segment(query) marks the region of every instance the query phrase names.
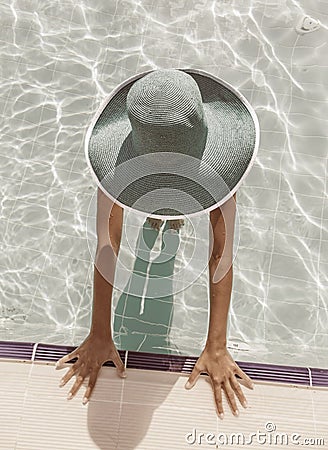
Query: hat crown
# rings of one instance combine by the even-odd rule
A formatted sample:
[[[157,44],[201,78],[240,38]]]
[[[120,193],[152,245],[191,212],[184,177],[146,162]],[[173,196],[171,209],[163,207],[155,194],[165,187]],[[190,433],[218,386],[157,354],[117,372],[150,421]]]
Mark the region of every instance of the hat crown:
[[[133,84],[127,96],[127,111],[132,129],[132,139],[137,152],[143,154],[162,152],[169,152],[180,153],[201,158],[205,146],[207,135],[207,128],[201,93],[197,84],[191,75],[176,69],[155,70],[141,78]]]

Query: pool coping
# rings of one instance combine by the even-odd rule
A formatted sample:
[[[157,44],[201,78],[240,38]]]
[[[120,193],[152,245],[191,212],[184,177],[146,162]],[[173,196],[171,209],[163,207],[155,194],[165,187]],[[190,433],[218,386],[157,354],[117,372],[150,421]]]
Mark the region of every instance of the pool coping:
[[[235,361],[243,371],[255,381],[262,381],[304,385],[314,387],[328,387],[328,369],[324,369],[308,367],[279,365],[277,364],[259,363],[239,361]],[[126,361],[126,367],[143,370],[149,370],[190,374],[198,358],[197,356],[186,356],[132,351],[118,350],[122,361]],[[0,341],[0,358],[33,361],[55,362],[67,354],[75,350],[77,346],[70,346],[38,343],[7,341]],[[107,361],[103,366],[116,367],[112,361]],[[75,358],[68,363],[73,363],[77,360]]]

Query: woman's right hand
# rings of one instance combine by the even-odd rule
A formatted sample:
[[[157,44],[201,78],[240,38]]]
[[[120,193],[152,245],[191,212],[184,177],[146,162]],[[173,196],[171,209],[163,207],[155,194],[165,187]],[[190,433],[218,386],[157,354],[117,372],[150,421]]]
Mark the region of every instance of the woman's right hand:
[[[125,368],[123,363],[112,339],[110,336],[103,337],[99,335],[89,334],[82,344],[73,351],[72,353],[68,354],[57,361],[56,368],[58,370],[65,368],[65,363],[77,357],[78,359],[61,379],[60,387],[64,386],[72,377],[74,375],[76,375],[76,380],[68,395],[68,399],[72,399],[83,383],[85,378],[89,376],[89,381],[83,401],[85,405],[89,400],[96,383],[99,372],[103,364],[109,360],[113,361],[117,369],[117,372],[120,377],[125,378],[126,376]]]

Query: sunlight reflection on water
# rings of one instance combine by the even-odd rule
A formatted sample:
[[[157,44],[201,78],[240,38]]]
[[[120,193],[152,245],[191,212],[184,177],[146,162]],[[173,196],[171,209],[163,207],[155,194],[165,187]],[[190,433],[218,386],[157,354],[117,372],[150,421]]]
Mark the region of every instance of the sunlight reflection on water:
[[[265,4],[261,1],[135,1],[107,2],[103,0],[75,2],[21,0],[1,3],[1,86],[0,109],[2,113],[1,179],[2,281],[2,339],[43,341],[78,345],[89,329],[92,298],[93,260],[95,240],[95,186],[86,165],[83,148],[85,133],[93,115],[105,97],[120,82],[134,74],[151,68],[190,67],[206,70],[226,80],[242,92],[254,107],[260,120],[261,140],[257,161],[237,194],[239,220],[229,332],[231,349],[238,343],[243,350],[233,353],[238,360],[281,362],[327,366],[322,348],[328,348],[327,327],[327,235],[328,221],[326,187],[327,159],[326,141],[327,135],[327,68],[324,57],[327,53],[327,18],[323,2],[282,0]],[[207,329],[208,279],[206,269],[189,288],[176,295],[166,331],[158,337],[151,325],[142,333],[142,320],[138,317],[127,326],[122,319],[121,326],[133,337],[125,345],[138,345],[139,350],[198,355],[204,343]],[[133,267],[135,246],[139,231],[133,225],[140,220],[131,214],[125,221],[127,233],[123,237],[120,256],[128,267]],[[181,231],[175,269],[186,266],[194,249],[192,231],[187,224]],[[321,21],[322,28],[310,34],[299,36],[294,28],[299,18],[307,14]],[[205,249],[207,244],[208,217],[204,217],[204,233],[201,237]],[[114,306],[118,303],[120,292],[114,293]],[[160,238],[152,250],[160,252]],[[206,251],[199,261],[206,267]]]

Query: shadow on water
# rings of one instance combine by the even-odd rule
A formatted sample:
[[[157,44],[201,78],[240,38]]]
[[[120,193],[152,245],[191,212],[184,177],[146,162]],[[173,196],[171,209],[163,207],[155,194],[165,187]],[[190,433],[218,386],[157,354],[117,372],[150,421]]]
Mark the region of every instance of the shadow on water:
[[[160,231],[153,229],[146,219],[140,230],[136,246],[136,258],[131,275],[117,303],[114,314],[114,341],[118,348],[124,350],[171,354],[179,354],[179,350],[170,340],[170,331],[173,314],[173,278],[175,259],[180,242],[179,230],[170,230],[168,221],[161,227]],[[150,254],[160,233],[162,238],[160,254],[150,262]]]

